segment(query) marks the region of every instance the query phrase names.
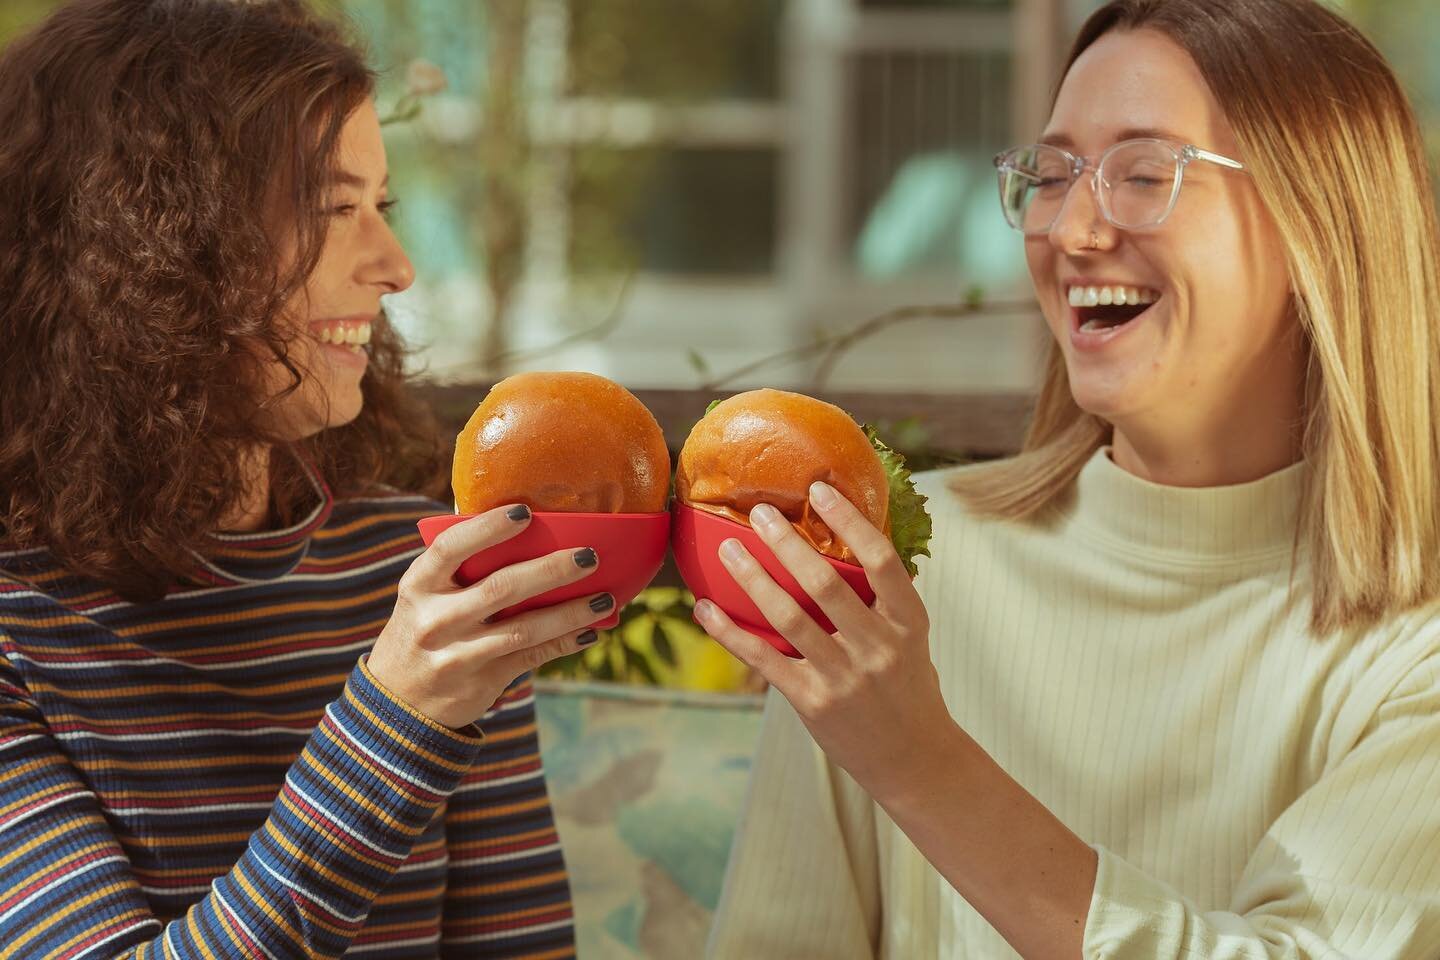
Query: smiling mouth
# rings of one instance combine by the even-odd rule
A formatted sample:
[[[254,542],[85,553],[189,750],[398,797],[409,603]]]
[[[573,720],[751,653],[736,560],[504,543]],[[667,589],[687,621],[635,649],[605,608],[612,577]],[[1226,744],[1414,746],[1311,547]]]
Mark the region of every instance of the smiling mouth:
[[[1117,286],[1086,287],[1076,286],[1069,288],[1068,299],[1076,318],[1077,329],[1082,333],[1100,333],[1121,327],[1142,315],[1160,299],[1161,294],[1152,288]]]

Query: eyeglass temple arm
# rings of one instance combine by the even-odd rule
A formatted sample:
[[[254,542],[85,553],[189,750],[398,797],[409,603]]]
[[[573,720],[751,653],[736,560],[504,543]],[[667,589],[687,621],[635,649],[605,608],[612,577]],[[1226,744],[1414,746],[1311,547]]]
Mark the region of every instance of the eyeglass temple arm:
[[[1245,166],[1243,163],[1192,145],[1186,147],[1185,154],[1191,159],[1199,159],[1237,170],[1244,170]]]

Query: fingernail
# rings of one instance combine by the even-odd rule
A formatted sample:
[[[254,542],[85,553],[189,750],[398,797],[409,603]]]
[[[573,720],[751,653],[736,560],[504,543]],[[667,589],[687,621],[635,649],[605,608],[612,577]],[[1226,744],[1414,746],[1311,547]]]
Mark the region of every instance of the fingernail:
[[[598,562],[598,557],[594,549],[588,547],[575,552],[573,559],[577,566],[583,569],[587,569],[595,567]]]
[[[838,494],[834,488],[826,483],[817,481],[810,486],[810,499],[815,506],[822,509],[827,509],[835,505],[838,500]]]
[[[577,636],[577,644],[580,646],[587,646],[594,643],[598,638],[598,634],[596,630],[592,629],[588,629]]]
[[[695,604],[693,612],[696,620],[703,623],[709,620],[713,613],[711,601],[701,599]]]
[[[511,520],[518,523],[527,520],[531,517],[531,511],[529,507],[523,504],[512,507],[508,510],[506,516]]]
[[[768,504],[761,503],[754,507],[750,514],[752,525],[760,529],[774,530],[782,518],[778,510]]]
[[[743,561],[745,555],[745,551],[742,545],[738,540],[732,538],[726,540],[721,544],[720,552],[724,560],[733,563],[738,563]]]
[[[615,598],[609,593],[596,596],[589,601],[589,606],[592,611],[596,613],[601,613],[610,610],[615,604]]]

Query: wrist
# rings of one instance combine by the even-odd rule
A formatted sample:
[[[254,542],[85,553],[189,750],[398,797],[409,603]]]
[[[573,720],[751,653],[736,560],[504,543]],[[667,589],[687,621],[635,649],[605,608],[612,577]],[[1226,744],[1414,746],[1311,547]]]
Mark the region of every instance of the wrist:
[[[979,748],[947,712],[923,738],[914,738],[902,749],[894,751],[890,761],[872,785],[863,785],[874,800],[897,820],[934,804],[938,798],[953,794],[974,766],[973,752]]]
[[[371,681],[383,695],[392,700],[411,714],[452,734],[474,735],[464,729],[473,724],[471,719],[455,715],[453,710],[445,710],[445,705],[432,703],[419,691],[410,689],[406,682],[406,671],[396,665],[381,651],[372,651],[361,658],[361,666]]]

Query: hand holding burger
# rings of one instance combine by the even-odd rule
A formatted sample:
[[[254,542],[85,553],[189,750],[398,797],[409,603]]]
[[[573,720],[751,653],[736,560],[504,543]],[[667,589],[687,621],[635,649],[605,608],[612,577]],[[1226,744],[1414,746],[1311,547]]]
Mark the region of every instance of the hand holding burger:
[[[870,428],[862,429],[846,412],[831,404],[802,394],[762,388],[713,403],[692,431],[680,454],[676,476],[676,499],[695,509],[749,524],[751,511],[763,502],[777,509],[816,551],[835,560],[854,563],[855,552],[831,529],[808,498],[812,483],[829,483],[864,516],[871,526],[890,536],[912,576],[916,573],[914,557],[927,554],[931,523],[900,456],[884,445]]]
[[[631,393],[605,378],[583,373],[531,373],[514,376],[495,385],[457,438],[452,481],[459,515],[425,518],[420,528],[428,546],[401,580],[395,612],[376,642],[368,666],[379,681],[422,714],[449,727],[462,727],[478,720],[515,678],[557,657],[576,652],[597,639],[596,630],[651,579],[662,562],[669,529],[669,515],[663,512],[669,484],[669,456],[658,423]]]
[[[731,533],[718,543],[719,563],[778,638],[740,624],[722,605],[697,594],[696,618],[706,632],[759,673],[788,700],[821,747],[874,795],[887,779],[903,771],[905,782],[924,781],[925,739],[952,728],[929,655],[929,617],[912,581],[915,555],[927,555],[931,523],[900,459],[836,407],[795,394],[763,389],[715,404],[682,450],[677,478],[677,560],[687,522],[681,517],[723,512]],[[875,598],[868,605],[857,586]]]

